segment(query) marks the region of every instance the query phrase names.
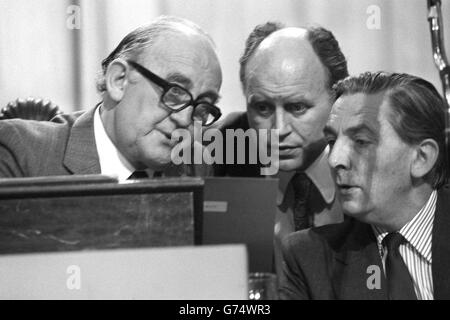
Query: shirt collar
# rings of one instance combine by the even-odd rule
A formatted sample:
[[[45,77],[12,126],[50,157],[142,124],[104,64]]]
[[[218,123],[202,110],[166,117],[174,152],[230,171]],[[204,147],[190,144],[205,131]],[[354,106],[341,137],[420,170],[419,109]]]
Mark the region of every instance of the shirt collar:
[[[327,204],[331,204],[335,197],[335,185],[331,174],[331,170],[328,164],[329,147],[327,146],[324,150],[314,162],[304,171],[319,191],[322,197]],[[282,172],[278,172],[279,184],[278,204],[282,203],[288,187],[289,183],[294,175],[295,175],[296,171]]]
[[[120,182],[126,179],[136,170],[131,164],[121,153],[115,146],[107,134],[100,116],[100,109],[102,105],[99,105],[95,111],[94,116],[94,132],[98,155],[102,174],[116,176]]]
[[[434,219],[434,214],[436,209],[437,191],[433,190],[428,200],[418,213],[406,224],[398,231],[418,253],[430,263],[432,262],[432,252],[431,248],[432,240],[432,231]],[[382,242],[384,238],[388,233],[383,227],[372,226],[375,235],[381,252],[383,247]]]

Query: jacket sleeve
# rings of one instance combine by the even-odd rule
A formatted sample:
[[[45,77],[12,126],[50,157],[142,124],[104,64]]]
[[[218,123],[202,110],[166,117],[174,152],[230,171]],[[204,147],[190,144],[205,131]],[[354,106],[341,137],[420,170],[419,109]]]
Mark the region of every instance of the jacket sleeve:
[[[20,161],[21,155],[17,152],[22,148],[21,139],[22,139],[18,133],[13,126],[9,125],[5,119],[0,122],[0,178],[17,177],[23,177],[24,175],[23,171],[20,165]]]
[[[279,280],[279,295],[281,300],[307,300],[311,299],[305,275],[302,270],[300,264],[298,264],[296,257],[297,250],[296,249],[296,241],[298,238],[287,236],[282,243],[283,265],[283,271],[280,279]]]

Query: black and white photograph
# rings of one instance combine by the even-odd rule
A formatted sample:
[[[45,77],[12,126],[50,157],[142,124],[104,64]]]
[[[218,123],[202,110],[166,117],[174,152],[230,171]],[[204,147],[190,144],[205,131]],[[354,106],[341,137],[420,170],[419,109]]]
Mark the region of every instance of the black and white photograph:
[[[165,306],[168,318],[276,317],[284,306],[283,300],[450,300],[450,121],[450,0],[0,0],[0,300],[175,300]]]

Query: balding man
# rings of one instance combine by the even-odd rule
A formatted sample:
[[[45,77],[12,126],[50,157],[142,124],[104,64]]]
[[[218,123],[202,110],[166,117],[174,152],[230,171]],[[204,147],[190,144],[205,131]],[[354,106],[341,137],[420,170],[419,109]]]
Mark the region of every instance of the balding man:
[[[296,230],[342,221],[341,208],[335,198],[335,188],[327,162],[327,150],[323,132],[333,102],[332,85],[348,75],[346,60],[340,49],[337,41],[329,30],[319,27],[305,29],[286,27],[278,23],[270,22],[256,27],[247,39],[245,51],[240,60],[240,78],[247,103],[247,113],[232,114],[219,126],[221,130],[232,129],[279,129],[279,173],[275,176],[280,179],[275,230],[275,255],[277,272],[280,273],[281,255],[279,249],[281,240],[288,234]],[[243,165],[217,165],[215,175],[238,176],[259,176],[261,164],[247,163]]]
[[[170,136],[177,129],[192,129],[194,120],[208,126],[220,117],[220,110],[214,105],[218,98],[221,84],[221,69],[211,38],[196,25],[189,21],[173,17],[160,17],[154,21],[129,33],[102,63],[103,72],[97,86],[103,98],[101,103],[90,110],[56,118],[50,122],[41,122],[18,120],[0,121],[0,177],[13,177],[81,174],[103,174],[116,175],[120,181],[132,177],[150,176],[167,168],[171,163],[171,151],[178,142]]]

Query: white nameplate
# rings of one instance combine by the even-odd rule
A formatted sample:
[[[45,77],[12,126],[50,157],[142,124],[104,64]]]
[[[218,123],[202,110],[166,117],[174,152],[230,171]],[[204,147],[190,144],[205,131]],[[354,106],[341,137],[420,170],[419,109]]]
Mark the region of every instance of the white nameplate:
[[[206,212],[216,212],[223,213],[227,212],[228,202],[224,201],[204,201],[204,206],[203,210]]]

